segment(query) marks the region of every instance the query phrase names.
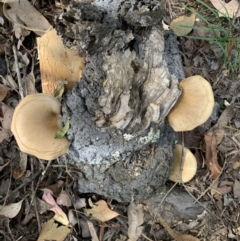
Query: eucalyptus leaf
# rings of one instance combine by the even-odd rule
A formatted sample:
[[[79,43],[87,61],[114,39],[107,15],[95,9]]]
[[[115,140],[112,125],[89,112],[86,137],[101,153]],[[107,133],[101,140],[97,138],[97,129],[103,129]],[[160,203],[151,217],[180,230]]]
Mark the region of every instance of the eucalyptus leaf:
[[[189,16],[185,15],[177,18],[172,21],[171,21],[170,25],[170,29],[172,29],[177,36],[184,36],[191,32],[193,28],[196,16],[196,15],[197,14],[193,13]]]

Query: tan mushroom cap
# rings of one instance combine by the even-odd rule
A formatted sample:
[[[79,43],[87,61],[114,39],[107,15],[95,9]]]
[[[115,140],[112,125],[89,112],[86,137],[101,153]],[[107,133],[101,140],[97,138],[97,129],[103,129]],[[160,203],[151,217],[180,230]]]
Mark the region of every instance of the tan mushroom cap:
[[[59,81],[67,81],[66,89],[67,91],[72,89],[75,83],[76,82],[80,81],[84,67],[85,67],[84,59],[78,55],[78,53],[73,50],[68,48],[64,45],[61,37],[57,33],[55,29],[52,29],[44,34],[43,36],[37,39],[39,60],[40,64],[41,80],[43,93],[49,93],[53,94],[58,85]]]
[[[172,166],[169,177],[169,180],[176,182],[181,181],[181,179],[183,183],[190,181],[194,176],[196,174],[197,168],[197,163],[196,159],[190,150],[184,147],[184,155],[182,167],[182,171],[181,169],[182,151],[182,145],[178,144],[177,144],[174,151],[174,155],[173,158],[174,158]]]
[[[170,125],[176,132],[183,131],[189,131],[206,122],[211,115],[214,107],[214,97],[213,92],[211,86],[208,81],[200,76],[196,75],[185,79],[180,82],[179,85],[182,89],[182,93],[177,102],[170,112],[168,116],[168,120]]]
[[[15,109],[12,120],[11,129],[14,135],[18,145],[21,151],[35,156],[41,159],[52,160],[63,154],[67,152],[69,147],[69,142],[65,137],[60,139],[55,139],[55,132],[61,128],[60,122],[61,118],[60,113],[60,104],[58,100],[49,94],[32,94],[34,95],[29,95],[24,98]]]

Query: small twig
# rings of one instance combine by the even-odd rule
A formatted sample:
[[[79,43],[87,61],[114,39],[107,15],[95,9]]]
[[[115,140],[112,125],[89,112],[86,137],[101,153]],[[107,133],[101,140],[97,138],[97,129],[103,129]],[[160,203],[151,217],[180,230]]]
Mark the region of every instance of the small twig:
[[[10,161],[10,169],[11,171],[10,172],[9,183],[7,192],[5,198],[4,202],[2,206],[5,206],[6,204],[7,198],[9,197],[9,193],[11,184],[12,172],[12,165]]]
[[[100,225],[99,236],[99,241],[103,241],[105,229],[107,227],[104,225]]]
[[[146,240],[150,241],[154,241],[153,240],[149,238],[143,233],[140,235],[143,236]]]
[[[17,85],[14,81],[14,84],[11,83],[8,79],[8,77],[4,78],[1,74],[0,76],[4,82],[10,86],[12,88],[19,94],[19,91],[16,89]],[[6,61],[8,75],[12,77],[10,73],[9,72],[9,68],[10,70],[9,66],[9,62],[7,57],[6,48],[5,51],[5,63]]]
[[[7,198],[8,198],[14,194],[28,183],[33,181],[41,172],[39,171],[37,172],[30,178],[24,182],[11,192]],[[0,199],[0,203],[5,201],[5,198],[7,197]]]
[[[24,97],[24,95],[22,81],[21,76],[19,68],[19,64],[18,60],[17,53],[15,45],[13,45],[12,50],[13,48],[14,57],[16,65],[17,79],[18,77],[19,92],[22,100]]]
[[[38,181],[36,185],[36,187],[33,193],[32,192],[32,197],[36,197],[35,196],[36,192],[40,183],[40,181],[41,183],[46,174],[46,172],[50,166],[52,162],[53,161],[49,161],[47,164],[47,165],[44,171],[42,172],[42,176],[41,177]],[[32,198],[30,203],[30,207],[33,203],[34,198]],[[30,210],[29,209],[26,215],[27,216],[28,215]]]
[[[162,199],[160,203],[158,205],[157,209],[153,218],[153,222],[154,224],[159,211],[159,209],[162,204],[170,193],[175,187],[178,183],[179,182],[175,182],[173,186],[169,189]],[[152,233],[152,227],[151,225],[150,233]]]
[[[42,232],[41,231],[41,225],[39,215],[37,208],[36,202],[36,198],[35,193],[36,193],[36,189],[34,189],[34,182],[32,182],[31,185],[32,197],[31,197],[33,201],[33,204],[34,208],[37,221],[38,225],[38,233]],[[31,170],[33,174],[34,172],[34,170],[33,161],[29,162],[31,163]],[[28,206],[31,207],[31,205]]]
[[[239,132],[239,129],[229,126],[223,126],[223,128],[225,128],[230,129],[230,130]]]
[[[224,155],[226,156],[224,157],[228,158],[230,156],[238,154],[240,151],[240,150],[232,150],[234,151],[230,151]]]
[[[171,0],[167,0],[168,10],[169,8],[169,13],[171,20],[173,17],[173,13],[171,5],[171,3],[172,5]]]
[[[178,183],[179,182],[175,182],[174,184],[167,192],[164,196],[160,203],[159,202],[158,207],[160,207],[170,193],[175,187]]]
[[[18,241],[22,239],[23,237],[24,236],[20,236],[17,240],[14,241]]]
[[[209,190],[210,189],[211,189],[213,185],[217,182],[223,171],[225,167],[226,162],[225,161],[221,171],[218,175],[217,177],[207,189],[196,199],[197,198],[193,198],[195,199],[195,203],[194,201],[193,205],[201,199],[201,197],[203,197]]]
[[[0,230],[0,234],[2,234],[3,235],[5,239],[3,240],[6,241],[11,240],[8,235],[7,232],[6,232],[2,230]]]
[[[8,234],[10,237],[12,241],[15,241],[15,238],[14,238],[9,225],[9,219],[6,219],[5,221],[8,233]]]
[[[39,181],[37,185],[37,188],[39,186],[40,182],[42,182],[46,174],[46,173],[52,162],[53,161],[48,161],[47,165],[45,169],[42,173],[42,176]]]
[[[201,206],[211,215],[220,220],[221,220],[221,221],[223,224],[225,226],[221,218],[214,214],[207,208],[199,201],[196,199],[188,189],[186,185],[183,183],[181,184],[185,187],[184,188],[193,199],[195,200],[193,204],[193,206],[196,202]]]
[[[32,211],[28,216],[25,216],[23,220],[21,222],[21,226],[26,226],[34,217],[35,219],[35,215]]]
[[[232,138],[232,140],[238,147],[239,148],[240,148],[240,144],[238,140],[233,136],[234,137],[230,137],[231,140]]]

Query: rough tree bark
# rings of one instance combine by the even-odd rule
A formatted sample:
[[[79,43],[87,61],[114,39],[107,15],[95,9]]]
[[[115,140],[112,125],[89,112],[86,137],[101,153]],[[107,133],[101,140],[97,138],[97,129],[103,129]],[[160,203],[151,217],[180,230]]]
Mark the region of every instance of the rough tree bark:
[[[57,29],[67,46],[75,45],[81,55],[86,58],[86,64],[81,81],[74,87],[73,91],[67,94],[63,111],[64,118],[70,117],[71,127],[67,135],[71,143],[67,161],[79,167],[81,174],[78,187],[80,192],[95,192],[120,201],[128,202],[132,200],[145,200],[163,192],[168,175],[172,159],[172,152],[175,142],[175,134],[165,120],[168,113],[177,100],[181,92],[177,86],[178,80],[184,79],[184,75],[174,35],[170,32],[164,32],[161,25],[162,18],[160,1],[150,0],[130,0],[126,1],[118,0],[95,0],[76,2],[72,1],[66,12],[57,21]]]

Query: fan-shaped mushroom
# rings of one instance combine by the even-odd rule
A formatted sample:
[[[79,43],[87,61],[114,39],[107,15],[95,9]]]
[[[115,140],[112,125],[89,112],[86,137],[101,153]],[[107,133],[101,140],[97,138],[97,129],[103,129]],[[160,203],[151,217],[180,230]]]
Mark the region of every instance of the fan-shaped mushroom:
[[[42,86],[43,93],[49,93],[53,94],[57,87],[59,82],[61,83],[66,82],[66,90],[71,90],[73,87],[75,82],[80,81],[84,67],[84,62],[83,58],[79,56],[76,52],[71,49],[67,48],[63,43],[61,37],[57,33],[55,29],[52,29],[44,34],[43,37],[37,38],[39,61],[40,59],[40,66]]]
[[[51,160],[56,158],[61,155],[67,152],[69,146],[69,142],[65,137],[60,139],[55,139],[55,133],[61,128],[60,121],[60,104],[58,100],[49,94],[33,94],[25,97],[19,104],[16,108],[14,112],[11,126],[11,130],[13,133],[21,151],[35,156],[39,158],[47,160]]]
[[[174,151],[174,154],[173,158],[174,158],[172,166],[169,177],[169,180],[176,182],[182,180],[183,183],[190,181],[194,176],[196,174],[197,168],[197,163],[196,159],[190,150],[184,147],[184,151],[183,149],[184,155],[182,159],[182,145],[178,144],[177,144]],[[183,163],[181,163],[181,160],[183,160]]]
[[[173,129],[177,132],[182,131],[189,131],[202,124],[210,117],[213,110],[214,104],[214,97],[213,92],[211,86],[208,81],[201,77],[197,75],[198,76],[193,76],[185,79],[180,82],[179,85],[182,89],[182,93],[179,99],[172,109],[168,115],[168,119],[169,123]]]

